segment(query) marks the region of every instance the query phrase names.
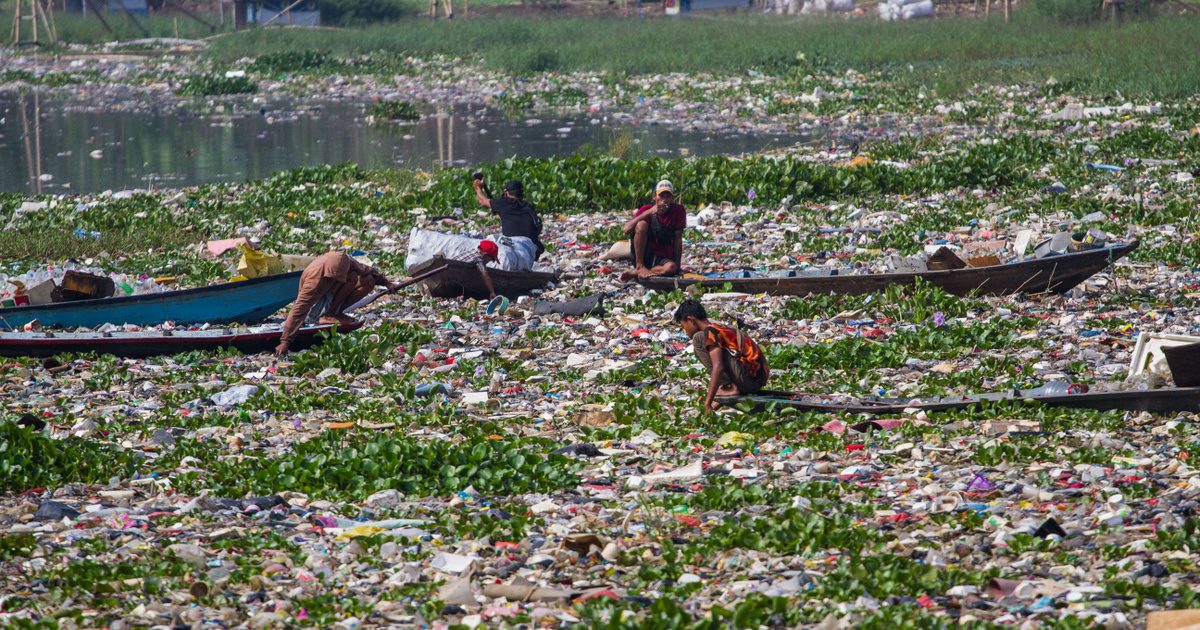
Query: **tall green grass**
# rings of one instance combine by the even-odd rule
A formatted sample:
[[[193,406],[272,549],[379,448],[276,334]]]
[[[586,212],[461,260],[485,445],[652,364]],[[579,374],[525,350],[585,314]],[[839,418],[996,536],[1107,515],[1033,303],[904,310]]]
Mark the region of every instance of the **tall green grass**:
[[[741,73],[751,68],[774,73],[794,66],[798,52],[831,69],[894,70],[898,80],[954,92],[974,84],[1041,83],[1051,78],[1091,92],[1170,97],[1191,96],[1200,90],[1200,17],[1167,16],[1125,23],[1065,26],[1027,11],[1018,13],[1012,23],[947,18],[905,23],[885,23],[875,20],[842,21],[771,19],[756,15],[712,19],[646,20],[606,18],[516,19],[512,18],[445,21],[414,20],[349,31],[250,31],[213,41],[210,55],[221,62],[276,51],[316,49],[342,56],[381,51],[447,55],[482,61],[486,67],[516,74],[586,70],[634,74],[673,72]]]

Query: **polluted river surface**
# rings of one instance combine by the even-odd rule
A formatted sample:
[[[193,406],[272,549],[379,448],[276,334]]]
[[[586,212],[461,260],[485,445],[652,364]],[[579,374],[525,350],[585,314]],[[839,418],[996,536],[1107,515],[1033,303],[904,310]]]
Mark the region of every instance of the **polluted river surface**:
[[[493,162],[508,157],[543,157],[572,154],[588,146],[603,150],[615,143],[630,142],[635,153],[668,157],[723,154],[733,155],[778,148],[809,140],[812,136],[717,132],[637,123],[636,119],[618,119],[584,113],[548,114],[526,119],[507,118],[502,111],[480,107],[460,107],[407,124],[372,124],[367,115],[368,102],[273,101],[267,104],[245,100],[217,103],[143,104],[125,109],[100,108],[35,93],[0,92],[0,155],[10,167],[0,172],[0,191],[34,193],[80,193],[137,188],[174,187],[265,178],[277,172],[298,167],[352,162],[367,168],[394,166],[420,168]]]

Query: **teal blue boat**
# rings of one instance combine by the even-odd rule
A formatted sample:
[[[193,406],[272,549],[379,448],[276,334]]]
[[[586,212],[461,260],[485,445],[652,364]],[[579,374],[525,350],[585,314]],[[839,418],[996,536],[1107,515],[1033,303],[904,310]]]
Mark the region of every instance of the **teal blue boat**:
[[[36,319],[43,327],[63,328],[94,328],[104,324],[149,326],[170,322],[180,325],[207,323],[255,323],[264,320],[295,299],[298,291],[300,271],[296,271],[242,281],[221,283],[203,287],[152,294],[77,301],[0,309],[0,330],[15,330]]]

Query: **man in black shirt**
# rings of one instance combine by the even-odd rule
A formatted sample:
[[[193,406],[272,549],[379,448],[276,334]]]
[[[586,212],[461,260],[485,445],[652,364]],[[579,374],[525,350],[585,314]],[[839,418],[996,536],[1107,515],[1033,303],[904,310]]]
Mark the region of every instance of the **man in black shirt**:
[[[536,258],[540,258],[545,249],[540,239],[542,228],[542,222],[535,209],[524,199],[522,182],[510,181],[504,185],[501,197],[490,198],[483,180],[481,176],[477,176],[473,183],[479,203],[499,215],[503,236],[529,238],[536,247]]]

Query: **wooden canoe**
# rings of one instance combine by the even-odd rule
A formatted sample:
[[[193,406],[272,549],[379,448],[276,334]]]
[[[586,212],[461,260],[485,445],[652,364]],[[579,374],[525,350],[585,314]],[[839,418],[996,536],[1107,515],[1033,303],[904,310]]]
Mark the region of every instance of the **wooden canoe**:
[[[971,267],[953,270],[893,273],[830,275],[797,275],[789,277],[771,277],[757,276],[737,278],[716,277],[699,278],[655,276],[638,281],[648,288],[658,291],[682,289],[694,284],[715,287],[730,285],[732,291],[741,293],[802,296],[810,294],[863,294],[876,292],[896,284],[910,284],[920,278],[954,295],[967,295],[973,292],[986,295],[1006,295],[1020,293],[1066,292],[1137,248],[1138,241],[1086,251],[986,267]]]
[[[844,402],[811,400],[816,396],[783,391],[764,391],[755,395],[718,397],[718,402],[727,406],[734,406],[742,402],[751,402],[757,410],[771,406],[792,408],[802,411],[822,413],[840,413],[882,415],[900,414],[906,409],[937,411],[969,408],[996,401],[1031,402],[1052,406],[1106,410],[1146,411],[1156,413],[1200,412],[1200,387],[1180,387],[1141,391],[1096,392],[1043,396],[1023,396],[1013,393],[979,394],[968,397],[946,397],[913,401],[901,399],[863,399]]]
[[[151,294],[76,301],[0,309],[0,330],[17,330],[35,319],[47,328],[96,328],[105,324],[149,326],[170,322],[180,325],[200,324],[251,323],[261,322],[295,299],[298,291],[300,271],[240,281],[221,283],[202,287]]]
[[[486,285],[475,264],[437,256],[408,270],[413,278],[440,266],[445,266],[446,270],[425,279],[421,283],[432,296],[445,298],[466,297],[474,299],[484,299],[488,297]],[[489,267],[488,272],[497,295],[502,295],[510,299],[529,294],[534,290],[545,289],[549,283],[555,282],[560,278],[558,273],[530,271],[508,271]]]
[[[63,353],[97,353],[132,358],[177,354],[187,352],[231,348],[250,354],[275,351],[282,333],[282,325],[271,325],[250,329],[234,330],[219,328],[197,331],[176,331],[166,332],[157,330],[134,332],[90,333],[44,332],[0,332],[0,356],[44,358]],[[325,338],[321,333],[335,332],[332,325],[319,325],[302,328],[291,346],[291,350],[300,350],[321,342]],[[362,327],[360,323],[353,326],[338,328],[336,332],[347,333]]]

